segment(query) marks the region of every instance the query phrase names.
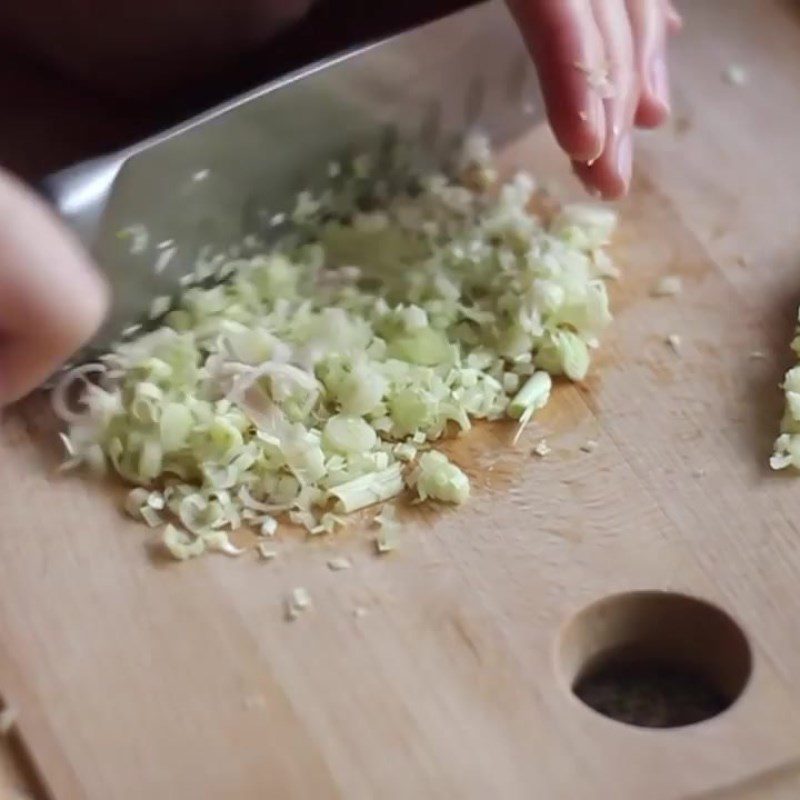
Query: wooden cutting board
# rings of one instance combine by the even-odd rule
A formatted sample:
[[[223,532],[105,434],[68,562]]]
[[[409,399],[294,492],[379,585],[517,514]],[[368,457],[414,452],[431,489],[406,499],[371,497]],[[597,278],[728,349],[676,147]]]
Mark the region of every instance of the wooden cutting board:
[[[0,694],[20,712],[14,742],[23,746],[47,792],[68,800],[331,798],[615,798],[793,798],[800,790],[800,480],[770,473],[766,463],[781,411],[780,383],[800,294],[800,17],[795,6],[775,0],[708,0],[685,6],[687,30],[675,44],[675,116],[671,131],[641,136],[634,191],[621,207],[622,226],[615,249],[626,274],[613,293],[616,318],[585,387],[559,386],[553,402],[514,448],[506,426],[484,427],[453,448],[474,479],[474,498],[459,511],[427,511],[410,519],[399,552],[377,558],[364,528],[309,544],[288,538],[274,563],[218,556],[180,565],[163,559],[142,528],[121,518],[113,490],[56,474],[55,424],[37,399],[6,415],[0,436]],[[608,616],[574,618],[602,598],[643,590],[682,593],[705,599],[727,612],[747,636],[753,671],[742,696],[728,711],[700,725],[657,731],[622,725],[586,709],[570,692],[572,656],[581,661],[623,611],[612,602]],[[522,165],[576,192],[547,132],[538,129],[501,156],[507,167]],[[294,586],[308,587],[314,608],[291,624],[284,619],[281,602]],[[638,606],[647,636],[680,646],[681,632]],[[652,298],[649,289],[665,273],[681,274],[685,291],[675,298]],[[737,655],[726,647],[694,642],[723,672]],[[745,66],[749,82],[736,88],[721,77],[731,62]],[[325,565],[334,554],[352,558],[353,570],[333,573]],[[531,456],[531,447],[544,436],[554,450],[546,459]],[[664,344],[669,333],[681,336],[680,355]],[[691,626],[692,610],[679,605],[680,619]]]

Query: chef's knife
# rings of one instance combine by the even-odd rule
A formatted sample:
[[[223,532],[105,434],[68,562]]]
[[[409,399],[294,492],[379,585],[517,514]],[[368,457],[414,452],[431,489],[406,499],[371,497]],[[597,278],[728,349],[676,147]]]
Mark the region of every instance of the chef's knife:
[[[181,277],[193,271],[200,248],[221,250],[252,232],[263,233],[263,220],[292,208],[298,191],[316,186],[330,162],[346,152],[370,151],[391,135],[416,145],[432,159],[442,156],[455,137],[477,127],[488,135],[499,146],[529,129],[543,114],[536,78],[523,42],[501,1],[493,0],[417,29],[313,65],[268,84],[123,151],[63,170],[44,181],[45,192],[107,274],[112,290],[112,308],[108,321],[92,345],[99,348],[118,338],[126,328],[146,318],[154,298],[177,292]]]

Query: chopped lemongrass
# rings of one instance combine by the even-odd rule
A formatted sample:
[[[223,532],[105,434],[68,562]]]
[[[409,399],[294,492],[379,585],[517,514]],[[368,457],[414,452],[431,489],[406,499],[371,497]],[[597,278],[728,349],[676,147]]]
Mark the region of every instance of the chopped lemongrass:
[[[177,529],[172,524],[167,524],[164,529],[162,540],[169,553],[177,560],[184,560],[201,555],[206,549],[206,543],[204,539],[200,537],[194,537]]]
[[[469,478],[445,457],[422,451],[479,420],[518,419],[521,429],[548,399],[552,374],[582,381],[600,336],[611,320],[604,278],[617,273],[605,250],[617,221],[613,210],[582,204],[567,205],[553,215],[534,212],[535,181],[522,173],[488,193],[497,175],[486,138],[471,136],[451,172],[421,175],[399,161],[391,178],[378,177],[379,162],[369,154],[341,164],[327,189],[299,193],[293,210],[258,211],[263,223],[281,227],[276,244],[250,234],[221,252],[202,246],[190,275],[180,276],[181,295],[154,299],[150,324],[134,328],[97,363],[76,367],[60,377],[52,391],[53,408],[68,426],[64,440],[68,465],[101,474],[112,471],[135,489],[126,500],[127,513],[151,526],[165,527],[164,545],[179,560],[214,549],[236,556],[240,551],[227,536],[243,526],[272,537],[281,515],[315,534],[331,533],[345,521],[339,516],[394,497],[404,489],[404,468],[419,497],[462,503],[469,495]],[[176,242],[166,238],[154,246],[156,271],[174,266]],[[137,250],[149,247],[147,229],[136,225],[121,234]]]
[[[147,507],[150,491],[141,487],[136,487],[129,492],[124,503],[124,508],[127,514],[135,519],[141,519],[143,507]]]
[[[149,493],[146,502],[149,507],[155,510],[163,510],[165,506],[165,499],[162,493],[155,491]]]
[[[410,478],[410,485],[416,489],[418,495],[421,500],[431,499],[454,504],[460,504],[468,500],[470,487],[466,474],[443,454],[437,451],[430,451],[425,453],[419,458],[418,463]]]
[[[273,517],[267,516],[262,521],[259,532],[262,536],[269,537],[273,537],[278,529],[278,521]]]
[[[394,456],[400,461],[407,462],[411,462],[416,458],[418,450],[414,445],[406,442],[402,442],[396,445],[395,445],[392,451]]]
[[[344,513],[351,513],[360,509],[391,499],[402,492],[404,485],[400,464],[394,464],[381,472],[370,473],[330,489],[329,495],[337,499],[336,508]]]
[[[541,458],[543,458],[550,454],[552,450],[546,440],[547,439],[542,439],[536,444],[532,450],[532,454],[533,454]]]
[[[329,512],[325,512],[320,519],[318,523],[311,531],[312,534],[329,534],[334,532],[338,527],[342,527],[345,523],[344,519],[340,516]]]
[[[257,549],[262,559],[267,560],[271,560],[277,557],[278,554],[276,550],[269,545],[269,544],[265,542],[261,542],[257,545]]]
[[[770,459],[770,465],[774,470],[784,469],[790,467],[800,471],[800,364],[793,367],[786,372],[782,386],[784,392],[785,404],[784,413],[780,425],[780,434],[773,445],[773,454]],[[800,356],[800,313],[799,311],[797,328],[791,347],[796,357]]]
[[[396,530],[387,528],[382,528],[375,540],[375,544],[378,554],[386,554],[397,549],[399,542]]]
[[[307,589],[303,587],[296,587],[291,592],[286,601],[286,613],[287,617],[290,621],[294,620],[303,612],[309,609],[311,605],[311,600],[310,595]]]
[[[530,419],[534,412],[547,404],[552,386],[552,378],[547,372],[537,371],[530,377],[508,405],[508,413],[510,417],[521,421]]]
[[[400,531],[401,527],[396,515],[396,510],[394,505],[386,504],[375,518],[374,522],[379,527],[379,532],[375,542],[378,553],[382,554],[390,552],[399,546]]]
[[[380,554],[385,554],[391,552],[396,549],[399,545],[400,524],[397,519],[394,507],[387,504],[375,518],[375,523],[379,526],[379,531],[375,541],[376,550]]]
[[[158,274],[162,273],[166,268],[174,256],[177,251],[177,247],[170,247],[170,248],[163,250],[159,255],[154,265],[154,272]]]
[[[329,560],[327,563],[328,568],[332,571],[341,571],[350,569],[352,567],[352,563],[347,557],[337,557]]]
[[[302,587],[296,587],[292,593],[292,600],[294,605],[298,608],[303,610],[308,608],[310,605],[310,597],[308,591]]]
[[[542,371],[538,371],[531,376],[520,391],[516,394],[510,403],[508,409],[509,416],[520,421],[512,443],[516,445],[523,431],[537,410],[543,407],[548,402],[552,385],[552,379],[549,373]]]
[[[665,340],[666,344],[671,348],[676,355],[681,355],[682,340],[681,336],[673,333],[668,335]]]
[[[222,531],[215,531],[202,536],[208,550],[213,550],[218,551],[230,556],[238,556],[244,553],[246,549],[236,547],[230,540],[228,534]]]
[[[340,414],[330,418],[325,425],[322,436],[324,445],[331,451],[341,453],[358,453],[372,450],[377,443],[377,435],[375,431],[365,420],[358,416]]]
[[[160,526],[164,521],[158,510],[154,509],[149,506],[143,506],[139,512],[141,518],[148,526],[152,528]]]
[[[682,290],[682,280],[680,276],[671,274],[661,277],[653,286],[651,293],[654,297],[664,297],[678,295]]]

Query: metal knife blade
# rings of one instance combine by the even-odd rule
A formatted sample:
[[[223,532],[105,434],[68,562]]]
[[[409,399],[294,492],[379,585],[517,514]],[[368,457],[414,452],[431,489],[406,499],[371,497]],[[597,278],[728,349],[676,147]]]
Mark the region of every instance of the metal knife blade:
[[[193,271],[200,248],[208,246],[219,250],[251,233],[264,215],[292,209],[298,191],[314,187],[330,162],[348,151],[368,150],[384,141],[388,130],[435,158],[470,128],[479,128],[498,146],[525,132],[544,116],[536,78],[521,37],[500,0],[493,0],[404,34],[313,65],[235,99],[170,130],[116,154],[86,162],[53,175],[45,181],[43,189],[107,274],[112,290],[112,307],[108,320],[91,346],[93,350],[115,341],[127,327],[145,319],[154,297],[176,293],[181,277]],[[133,226],[144,233],[135,246],[118,234]],[[169,261],[161,253],[169,248]]]

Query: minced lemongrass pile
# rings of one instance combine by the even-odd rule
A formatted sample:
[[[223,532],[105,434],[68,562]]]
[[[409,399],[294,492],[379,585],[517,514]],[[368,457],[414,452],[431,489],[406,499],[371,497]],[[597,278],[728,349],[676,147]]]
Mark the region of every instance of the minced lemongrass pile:
[[[332,184],[318,195],[302,192],[293,213],[272,220],[282,235],[268,248],[249,236],[238,257],[218,258],[198,266],[198,279],[208,278],[210,262],[223,283],[190,286],[149,331],[120,344],[94,364],[82,365],[63,376],[53,392],[54,409],[70,426],[64,437],[69,467],[84,465],[97,474],[112,471],[134,486],[124,505],[131,515],[163,530],[163,541],[174,558],[185,559],[213,550],[239,554],[228,533],[244,527],[272,537],[281,516],[315,534],[333,532],[351,512],[392,499],[409,487],[419,499],[461,504],[469,497],[469,477],[434,446],[444,436],[469,430],[473,420],[512,417],[522,428],[549,399],[553,374],[583,380],[598,338],[611,319],[604,279],[616,273],[604,249],[617,221],[611,209],[569,204],[547,219],[531,210],[535,182],[524,173],[498,188],[485,141],[470,140],[452,173],[379,179],[365,158],[331,169]],[[390,550],[397,523],[390,506],[377,515]]]
[[[780,428],[780,434],[774,444],[774,451],[770,461],[771,467],[776,470],[792,467],[800,470],[800,364],[787,371],[784,379],[783,386],[785,397],[785,409]],[[800,311],[798,317],[798,327],[790,347],[800,361]]]

